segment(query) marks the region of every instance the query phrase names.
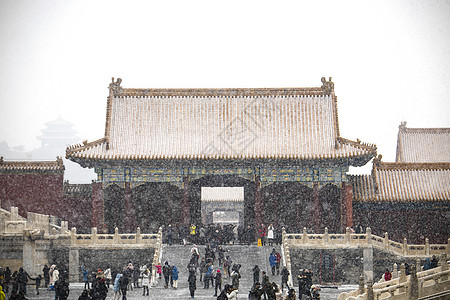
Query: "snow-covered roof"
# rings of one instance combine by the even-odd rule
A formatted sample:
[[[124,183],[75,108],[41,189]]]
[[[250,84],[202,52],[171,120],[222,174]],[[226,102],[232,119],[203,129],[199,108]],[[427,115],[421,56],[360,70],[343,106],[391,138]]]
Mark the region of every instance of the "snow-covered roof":
[[[201,200],[204,201],[244,201],[244,187],[201,187]]]
[[[0,156],[0,173],[27,173],[42,172],[63,173],[65,169],[62,159],[59,157],[57,157],[56,161],[6,161]]]
[[[372,175],[358,175],[348,176],[353,188],[353,199],[356,201],[388,201],[392,202],[415,201],[450,201],[450,163],[388,163],[375,160],[373,168]]]
[[[105,137],[96,141],[70,147],[66,150],[67,157],[74,160],[139,160],[172,159],[327,159],[363,157],[366,162],[376,154],[376,146],[341,138],[339,134],[336,98],[333,92],[323,87],[305,88],[175,89],[125,89],[113,82],[108,100]]]
[[[396,161],[399,162],[450,162],[450,128],[406,128],[406,122],[403,122],[399,127]]]

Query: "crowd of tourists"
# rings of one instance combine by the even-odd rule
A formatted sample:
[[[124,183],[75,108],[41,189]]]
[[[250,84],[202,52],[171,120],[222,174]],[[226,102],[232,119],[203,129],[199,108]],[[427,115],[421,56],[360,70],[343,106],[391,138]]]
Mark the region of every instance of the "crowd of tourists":
[[[198,227],[194,225],[187,227],[180,226],[178,233],[169,224],[164,233],[165,240],[169,245],[177,241],[186,246],[189,241],[192,246],[189,251],[190,259],[187,266],[181,266],[171,265],[169,261],[155,266],[156,281],[152,282],[152,286],[177,289],[180,278],[187,280],[190,296],[194,299],[197,288],[212,289],[211,295],[217,299],[237,299],[238,292],[243,293],[239,283],[242,276],[253,278],[253,283],[248,293],[248,299],[263,299],[268,300],[283,299],[287,300],[298,299],[320,299],[320,287],[313,284],[313,272],[308,269],[300,269],[297,276],[298,292],[289,284],[290,271],[285,267],[281,267],[281,255],[274,247],[266,260],[270,268],[265,270],[256,265],[252,269],[252,274],[241,274],[242,265],[233,260],[242,258],[232,258],[226,248],[230,244],[239,243],[243,244],[276,245],[281,241],[277,239],[282,233],[271,225],[266,227],[262,225],[257,228],[249,226],[245,229],[233,225]],[[136,288],[142,288],[142,295],[148,297],[152,271],[151,266],[135,264],[130,260],[120,271],[113,270],[109,267],[90,269],[86,266],[80,266],[80,272],[84,285],[81,295],[77,295],[79,300],[105,300],[109,294],[112,300],[127,300],[127,291]],[[56,265],[45,265],[41,274],[33,277],[22,267],[17,270],[11,271],[9,267],[4,268],[0,267],[0,300],[6,299],[17,300],[27,299],[27,293],[34,293],[39,296],[41,288],[54,292],[55,300],[64,300],[68,298],[70,292],[69,285],[69,278],[67,270],[61,269]],[[434,256],[425,260],[422,270],[427,270],[438,266],[438,259]],[[387,268],[381,280],[388,281],[392,279],[392,274]],[[405,262],[405,275],[411,274],[409,265]],[[35,286],[35,292],[27,290],[31,282]],[[279,284],[271,280],[268,273],[273,277],[279,278]],[[112,285],[112,294],[110,289]]]
[[[169,225],[164,229],[164,241],[170,245],[177,243],[185,245],[189,242],[195,244],[211,244],[213,248],[218,245],[237,244],[252,244],[260,240],[263,245],[267,244],[271,246],[275,244],[280,246],[282,235],[281,228],[276,228],[271,224],[268,226],[261,225],[257,227],[249,225],[246,227],[232,224],[220,226],[219,224],[215,225],[211,224],[208,226],[198,226],[194,224],[189,225],[191,226],[181,225],[177,228],[175,226]]]

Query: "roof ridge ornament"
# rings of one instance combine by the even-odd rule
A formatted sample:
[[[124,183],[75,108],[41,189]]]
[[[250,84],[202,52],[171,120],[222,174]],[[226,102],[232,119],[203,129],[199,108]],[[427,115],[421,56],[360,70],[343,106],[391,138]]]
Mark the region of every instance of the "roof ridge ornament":
[[[382,155],[380,154],[375,158],[373,160],[373,164],[376,166],[380,166],[382,162],[381,163]]]
[[[399,128],[401,131],[405,131],[406,130],[406,126],[407,122],[406,121],[402,121],[400,125],[399,124]]]
[[[324,92],[325,95],[329,95],[333,93],[334,93],[334,83],[332,81],[332,77],[329,77],[329,78],[328,82],[325,77],[322,77],[321,80],[322,84],[321,88]]]
[[[122,92],[122,88],[121,85],[122,79],[118,77],[116,81],[114,81],[114,77],[112,77],[112,81],[109,85],[110,93],[110,95],[112,91],[113,96],[117,96]]]

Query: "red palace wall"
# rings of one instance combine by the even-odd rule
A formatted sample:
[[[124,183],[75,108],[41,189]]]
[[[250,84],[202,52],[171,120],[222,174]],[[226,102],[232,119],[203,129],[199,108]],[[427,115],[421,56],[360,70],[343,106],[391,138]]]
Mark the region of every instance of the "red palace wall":
[[[26,217],[27,212],[32,212],[57,216],[58,217],[67,212],[67,208],[63,204],[63,174],[42,174],[36,173],[32,174],[0,174],[0,193],[1,207],[8,211],[12,205],[18,207],[20,215]]]
[[[63,199],[64,205],[64,209],[59,216],[62,220],[68,221],[69,225],[69,229],[75,227],[76,227],[78,233],[91,233],[92,201],[91,196],[64,196]]]
[[[69,228],[76,227],[79,232],[90,232],[91,228],[92,204],[92,200],[90,195],[78,196],[63,196],[64,185],[62,173],[33,173],[29,174],[0,174],[0,198],[1,208],[9,211],[11,206],[18,207],[20,215],[26,218],[28,212],[52,215],[69,222]]]

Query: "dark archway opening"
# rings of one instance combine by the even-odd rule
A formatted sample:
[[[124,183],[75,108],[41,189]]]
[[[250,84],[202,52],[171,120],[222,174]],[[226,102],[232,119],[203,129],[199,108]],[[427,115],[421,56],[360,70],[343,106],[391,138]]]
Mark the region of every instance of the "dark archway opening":
[[[181,219],[181,211],[182,207],[181,203],[182,195],[182,190],[176,186],[169,183],[147,183],[133,188],[132,191],[132,196],[135,213],[135,222],[136,226],[140,227],[142,233],[153,233],[157,232],[160,226],[167,226],[170,224],[178,224]]]
[[[265,207],[265,226],[272,223],[276,228],[285,227],[290,232],[299,232],[303,227],[310,228],[312,221],[312,189],[298,182],[277,182],[263,188],[261,192],[262,197]]]

